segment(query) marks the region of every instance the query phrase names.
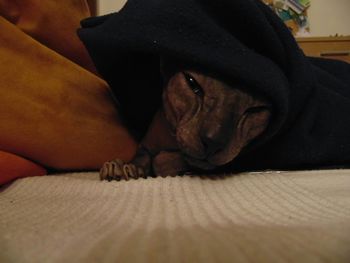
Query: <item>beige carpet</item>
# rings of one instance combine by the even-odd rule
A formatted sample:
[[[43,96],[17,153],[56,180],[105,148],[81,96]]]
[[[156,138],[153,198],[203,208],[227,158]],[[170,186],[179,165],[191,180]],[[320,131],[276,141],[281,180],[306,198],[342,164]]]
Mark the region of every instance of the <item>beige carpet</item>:
[[[142,179],[126,182],[100,182],[96,173],[71,174],[21,179],[0,190],[0,263],[50,262],[260,262],[330,262],[341,263],[350,262],[350,170],[249,173],[213,180],[194,177],[178,177]]]

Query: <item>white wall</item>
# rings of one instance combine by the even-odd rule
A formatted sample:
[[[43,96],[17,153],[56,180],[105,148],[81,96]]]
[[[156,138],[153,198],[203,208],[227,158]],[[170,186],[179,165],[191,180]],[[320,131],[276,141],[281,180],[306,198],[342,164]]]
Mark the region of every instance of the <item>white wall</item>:
[[[311,0],[311,5],[309,9],[310,32],[312,36],[326,36],[338,34],[339,35],[350,36],[350,0]]]
[[[100,15],[107,14],[109,13],[118,11],[125,3],[128,0],[98,0],[97,2],[98,14]]]
[[[311,5],[309,9],[309,16],[310,24],[311,36],[326,36],[338,34],[341,35],[350,35],[350,0],[311,0]],[[105,14],[117,11],[124,5],[127,0],[98,0],[98,11],[100,15]],[[168,0],[171,1],[175,0]]]

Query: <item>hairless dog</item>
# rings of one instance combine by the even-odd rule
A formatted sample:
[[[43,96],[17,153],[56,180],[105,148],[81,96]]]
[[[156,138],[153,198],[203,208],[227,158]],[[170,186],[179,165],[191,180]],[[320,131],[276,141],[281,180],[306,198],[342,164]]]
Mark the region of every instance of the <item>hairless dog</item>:
[[[100,170],[100,179],[115,180],[144,177],[151,175],[162,176],[182,174],[196,170],[209,171],[226,164],[235,159],[246,145],[258,136],[263,133],[268,125],[271,114],[271,105],[265,100],[252,95],[240,89],[236,89],[217,79],[192,70],[176,71],[168,80],[163,92],[163,106],[156,114],[144,138],[134,159],[129,164],[118,159],[106,162]]]

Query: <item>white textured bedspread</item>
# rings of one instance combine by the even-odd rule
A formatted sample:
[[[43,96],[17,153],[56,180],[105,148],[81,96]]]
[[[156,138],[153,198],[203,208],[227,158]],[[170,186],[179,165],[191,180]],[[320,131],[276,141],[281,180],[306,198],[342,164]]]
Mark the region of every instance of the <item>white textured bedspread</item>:
[[[142,179],[125,182],[100,182],[97,173],[79,173],[21,179],[0,190],[0,263],[52,262],[258,262],[327,262],[346,263],[350,262],[350,170],[326,170],[322,171],[246,173],[232,176],[226,176],[216,180],[193,177],[178,177]]]

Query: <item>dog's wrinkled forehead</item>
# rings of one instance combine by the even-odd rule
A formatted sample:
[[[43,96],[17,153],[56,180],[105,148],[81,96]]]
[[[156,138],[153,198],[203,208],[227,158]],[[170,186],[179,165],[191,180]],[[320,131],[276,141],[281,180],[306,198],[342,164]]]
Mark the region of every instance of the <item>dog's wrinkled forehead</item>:
[[[241,89],[250,93],[256,93],[255,91],[251,91],[248,87],[241,84],[239,80],[235,79],[231,79],[226,76],[207,67],[194,63],[195,62],[164,57],[160,57],[160,71],[163,79],[163,83],[166,85],[171,78],[177,73],[180,72],[189,71],[196,72],[202,76],[204,76],[210,79],[216,80],[220,81],[228,87],[233,87],[236,89]],[[259,94],[253,94],[259,97],[263,97]]]

